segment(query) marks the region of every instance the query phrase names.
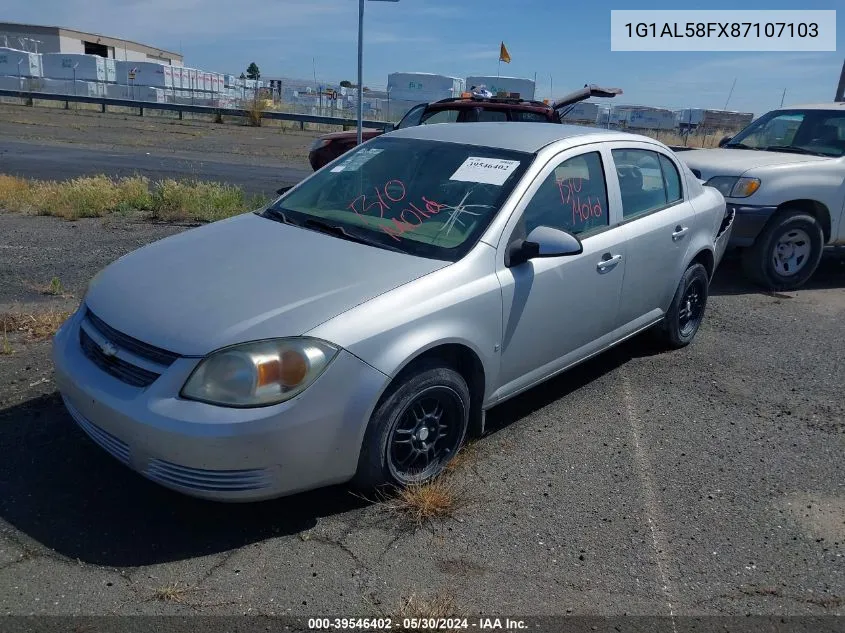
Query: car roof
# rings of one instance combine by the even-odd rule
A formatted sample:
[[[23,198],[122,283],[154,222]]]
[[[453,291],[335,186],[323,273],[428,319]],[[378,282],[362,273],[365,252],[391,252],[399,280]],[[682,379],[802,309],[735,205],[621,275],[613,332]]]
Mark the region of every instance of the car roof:
[[[654,139],[639,135],[596,127],[538,122],[484,122],[462,123],[455,122],[413,126],[390,132],[382,136],[398,138],[408,138],[493,147],[509,150],[533,153],[554,142],[569,139],[582,139],[589,136],[591,141],[636,140],[657,143]]]
[[[821,103],[801,104],[785,106],[777,109],[777,111],[803,109],[820,110],[845,110],[845,102],[833,102],[829,103]]]
[[[549,113],[553,114],[554,110],[549,105],[542,102],[527,100],[523,100],[500,98],[482,98],[462,97],[460,98],[449,98],[434,102],[428,103],[428,109],[447,109],[451,108],[464,109],[479,107],[493,109],[507,109],[545,113]]]

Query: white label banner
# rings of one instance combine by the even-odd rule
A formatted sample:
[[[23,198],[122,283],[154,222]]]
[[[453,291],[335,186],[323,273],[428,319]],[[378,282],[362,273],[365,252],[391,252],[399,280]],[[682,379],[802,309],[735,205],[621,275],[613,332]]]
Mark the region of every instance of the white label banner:
[[[836,10],[611,10],[611,51],[692,51],[775,52],[792,51],[836,52]]]

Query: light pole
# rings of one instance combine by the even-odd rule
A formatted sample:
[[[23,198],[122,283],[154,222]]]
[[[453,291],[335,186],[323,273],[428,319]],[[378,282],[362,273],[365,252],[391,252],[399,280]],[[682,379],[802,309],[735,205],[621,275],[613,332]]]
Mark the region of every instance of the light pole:
[[[362,144],[363,98],[362,100],[363,90],[363,21],[365,0],[359,0],[358,40],[358,71],[357,94],[358,98],[357,107],[357,145]],[[369,0],[372,1],[378,1],[397,2],[400,0]]]

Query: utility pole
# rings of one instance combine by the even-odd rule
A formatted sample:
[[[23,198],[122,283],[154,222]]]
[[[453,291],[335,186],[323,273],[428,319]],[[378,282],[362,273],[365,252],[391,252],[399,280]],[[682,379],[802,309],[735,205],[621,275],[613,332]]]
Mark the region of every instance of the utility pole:
[[[844,62],[837,90],[836,96],[834,101],[839,102],[845,102],[845,64]]]
[[[730,91],[723,110],[727,110],[727,107],[729,102],[732,95],[732,93],[736,84],[737,79],[735,78],[734,80]]]
[[[783,91],[782,98],[780,104],[781,109],[783,106],[784,101],[786,92],[786,87]]]

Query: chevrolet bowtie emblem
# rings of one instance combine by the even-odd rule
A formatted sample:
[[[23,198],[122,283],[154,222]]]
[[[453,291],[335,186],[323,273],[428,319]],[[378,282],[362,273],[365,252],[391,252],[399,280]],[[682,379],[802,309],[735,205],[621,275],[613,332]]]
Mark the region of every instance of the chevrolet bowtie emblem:
[[[117,349],[115,345],[108,341],[106,341],[100,345],[101,350],[104,355],[108,357],[114,357],[117,353]]]

